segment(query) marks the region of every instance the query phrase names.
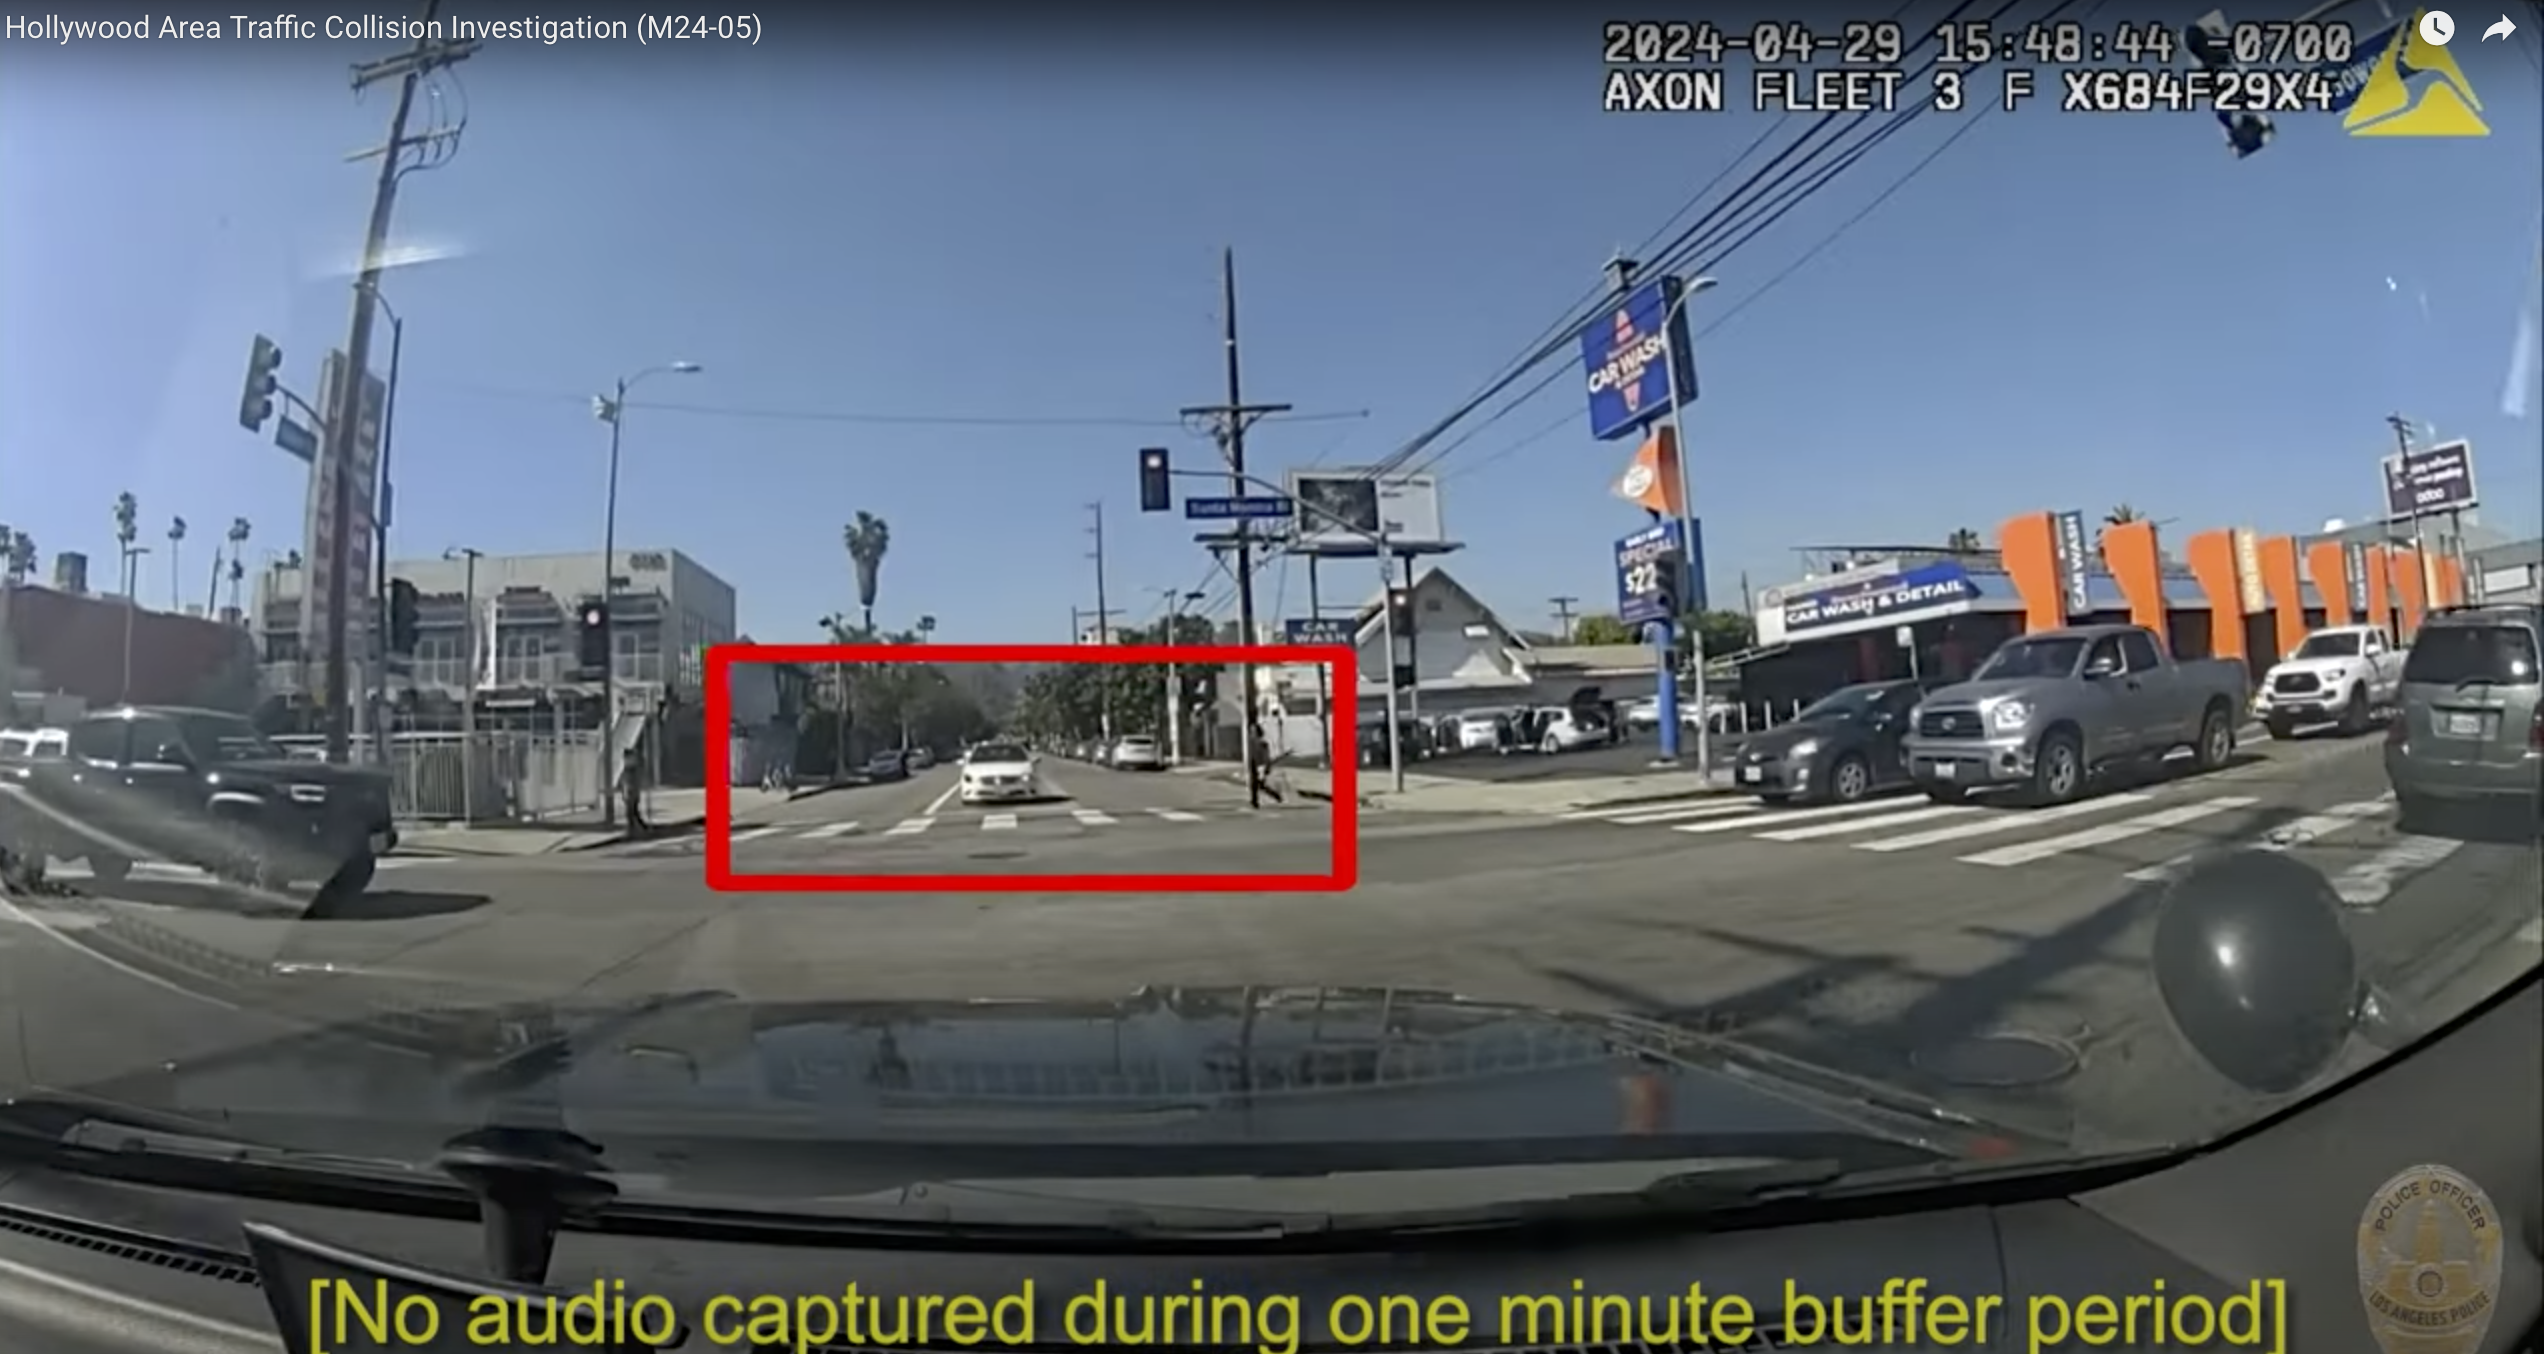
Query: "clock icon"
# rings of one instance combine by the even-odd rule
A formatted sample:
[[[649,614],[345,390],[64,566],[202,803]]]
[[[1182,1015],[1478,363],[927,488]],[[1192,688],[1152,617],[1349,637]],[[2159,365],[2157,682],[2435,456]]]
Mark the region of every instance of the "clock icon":
[[[2452,39],[2454,28],[2452,17],[2446,11],[2430,10],[2425,12],[2419,23],[2418,32],[2421,39],[2429,45],[2443,47]]]

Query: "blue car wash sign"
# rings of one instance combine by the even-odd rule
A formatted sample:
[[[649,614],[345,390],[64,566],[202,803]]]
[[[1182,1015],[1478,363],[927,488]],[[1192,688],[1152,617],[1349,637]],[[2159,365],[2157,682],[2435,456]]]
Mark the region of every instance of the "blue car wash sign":
[[[1785,628],[1789,637],[1821,637],[1954,614],[1967,610],[1981,593],[1960,563],[1940,560],[1886,576],[1856,581],[1833,589],[1789,598],[1784,605]]]
[[[1680,523],[1670,519],[1618,539],[1615,549],[1618,619],[1630,627],[1671,619],[1683,555]]]
[[[1290,644],[1313,645],[1351,645],[1355,641],[1358,621],[1347,617],[1321,617],[1317,618],[1289,618],[1284,621],[1285,638]]]
[[[1672,411],[1679,401],[1693,402],[1698,394],[1685,309],[1678,304],[1684,290],[1678,278],[1666,277],[1635,287],[1618,300],[1614,308],[1582,329],[1580,342],[1592,432],[1600,441],[1625,437]]]

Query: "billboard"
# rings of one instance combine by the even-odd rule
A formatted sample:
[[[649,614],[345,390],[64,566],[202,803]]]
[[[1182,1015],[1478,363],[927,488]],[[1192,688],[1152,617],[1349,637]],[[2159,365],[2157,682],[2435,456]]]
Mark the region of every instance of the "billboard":
[[[1366,469],[1291,471],[1286,488],[1296,505],[1292,550],[1303,553],[1344,549],[1361,553],[1383,532],[1390,543],[1403,546],[1433,546],[1445,543],[1436,477],[1428,475],[1373,475]]]
[[[2385,457],[2382,462],[2385,509],[2388,520],[2404,520],[2473,508],[2478,505],[2470,443],[2460,440],[2403,455]]]
[[[1678,304],[1684,289],[1676,277],[1665,277],[1633,287],[1609,312],[1584,326],[1579,339],[1593,437],[1607,441],[1630,435],[1653,420],[1669,413],[1680,402],[1693,402],[1698,394],[1686,310]]]
[[[1619,621],[1630,627],[1672,619],[1675,587],[1683,572],[1682,532],[1678,520],[1666,520],[1620,538],[1615,546],[1617,612]]]
[[[2088,583],[2090,572],[2090,540],[2082,511],[2071,511],[2056,513],[2054,521],[2054,543],[2058,568],[2063,590],[2065,615],[2071,619],[2091,611]]]
[[[362,407],[351,451],[351,519],[347,527],[348,653],[357,657],[367,650],[359,636],[371,609],[364,604],[371,594],[371,567],[376,528],[374,512],[386,384],[373,375],[364,381]],[[304,653],[314,662],[323,660],[333,566],[332,549],[336,532],[333,474],[337,466],[321,455],[310,466],[304,516],[304,568],[300,606],[300,631]],[[342,352],[330,351],[322,366],[320,409],[333,410],[345,362]]]
[[[1790,637],[1819,637],[1958,614],[1967,610],[1980,594],[1961,563],[1955,561],[1939,561],[1899,571],[1892,575],[1815,589],[1798,596],[1790,596],[1782,605],[1783,631]]]

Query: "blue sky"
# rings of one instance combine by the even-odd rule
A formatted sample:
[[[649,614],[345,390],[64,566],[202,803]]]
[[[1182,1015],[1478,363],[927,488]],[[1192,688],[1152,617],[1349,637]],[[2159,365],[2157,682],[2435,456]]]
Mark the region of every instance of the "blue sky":
[[[803,638],[853,591],[838,533],[859,508],[893,523],[878,618],[937,617],[948,641],[1056,640],[1094,596],[1087,503],[1106,502],[1112,597],[1137,613],[1209,574],[1184,522],[1135,512],[1134,448],[1163,441],[1194,467],[1210,453],[1173,415],[1221,396],[1216,267],[1223,245],[1237,250],[1247,395],[1330,417],[1264,425],[1251,444],[1258,469],[1374,460],[1463,400],[1758,133],[1754,115],[1617,116],[1596,111],[1595,33],[1409,67],[1275,47],[1236,72],[1147,50],[952,61],[906,46],[715,52],[489,47],[460,71],[470,129],[448,166],[407,179],[396,236],[451,256],[393,274],[387,293],[408,324],[396,444],[399,555],[597,549],[606,436],[587,404],[616,375],[679,358],[707,371],[651,385],[628,420],[620,543],[680,547],[737,584],[745,628],[764,640]],[[2524,536],[2539,528],[2539,417],[2503,409],[2513,335],[2539,269],[2539,80],[2498,45],[2463,56],[2495,134],[2468,142],[2346,140],[2328,118],[2285,119],[2276,145],[2238,164],[2206,115],[1994,115],[1796,272],[1765,286],[1961,124],[1932,115],[1715,269],[1723,284],[1696,305],[1704,395],[1688,426],[1717,597],[1791,578],[1804,542],[1936,540],[2026,508],[2133,504],[2158,520],[2290,530],[2369,512],[2391,409],[2476,441],[2491,524]],[[380,137],[389,101],[349,95],[343,70],[377,45],[317,43],[281,53],[79,51],[13,43],[0,58],[0,517],[111,572],[111,499],[134,491],[153,541],[173,512],[191,520],[197,554],[235,514],[256,523],[255,551],[298,545],[303,470],[232,419],[250,334],[279,338],[302,385],[342,335],[370,173],[343,157]],[[1606,494],[1627,449],[1591,442],[1570,376],[1439,463],[1457,573],[1518,625],[1546,625],[1548,597],[1612,598],[1608,546],[1639,514]],[[1303,612],[1303,577],[1267,580],[1264,611]],[[143,594],[167,596],[164,558]]]

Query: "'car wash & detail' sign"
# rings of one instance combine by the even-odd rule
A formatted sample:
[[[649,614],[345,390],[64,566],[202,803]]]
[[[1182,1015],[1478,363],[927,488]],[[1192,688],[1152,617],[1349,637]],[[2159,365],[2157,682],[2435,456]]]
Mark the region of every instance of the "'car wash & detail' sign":
[[[1981,593],[1960,563],[1939,560],[1880,578],[1854,580],[1840,586],[1792,595],[1783,603],[1784,628],[1789,639],[1814,638],[1952,615],[1968,610]]]

